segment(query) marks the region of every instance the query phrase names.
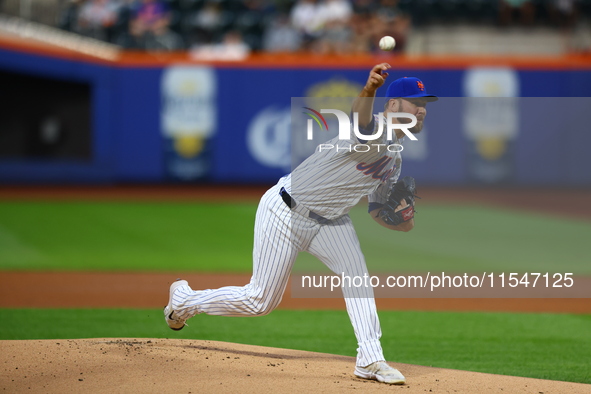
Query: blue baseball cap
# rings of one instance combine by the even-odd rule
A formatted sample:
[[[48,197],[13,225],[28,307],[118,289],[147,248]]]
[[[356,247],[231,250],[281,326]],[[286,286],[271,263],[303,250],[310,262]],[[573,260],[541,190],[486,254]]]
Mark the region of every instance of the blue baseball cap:
[[[388,87],[386,93],[386,97],[391,98],[425,98],[428,102],[437,101],[438,97],[437,96],[428,94],[422,81],[415,77],[403,77],[392,82]]]

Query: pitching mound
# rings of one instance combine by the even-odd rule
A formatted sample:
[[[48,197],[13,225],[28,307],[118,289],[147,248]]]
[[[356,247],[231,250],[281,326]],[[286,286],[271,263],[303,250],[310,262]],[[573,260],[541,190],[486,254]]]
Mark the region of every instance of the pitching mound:
[[[36,340],[0,341],[0,361],[3,369],[0,375],[0,388],[6,392],[78,393],[83,392],[127,393],[134,392],[182,393],[209,393],[230,392],[237,393],[317,392],[372,391],[401,390],[406,393],[589,393],[589,385],[478,373],[394,363],[408,377],[408,386],[391,386],[376,382],[358,379],[353,376],[354,358],[327,354],[208,341],[159,339],[82,339],[78,340]]]

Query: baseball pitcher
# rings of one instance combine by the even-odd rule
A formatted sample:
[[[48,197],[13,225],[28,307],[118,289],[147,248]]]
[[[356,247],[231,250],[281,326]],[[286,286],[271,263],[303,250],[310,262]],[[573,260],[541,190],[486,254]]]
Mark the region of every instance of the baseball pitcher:
[[[413,77],[397,79],[388,86],[385,95],[387,100],[382,112],[374,114],[374,102],[378,88],[383,86],[388,76],[389,64],[381,63],[372,68],[366,83],[352,107],[352,112],[357,112],[360,135],[352,133],[350,139],[335,138],[326,144],[336,148],[317,150],[289,174],[283,177],[263,195],[257,210],[255,222],[252,278],[247,285],[240,287],[230,286],[217,289],[192,290],[186,280],[178,280],[170,286],[168,305],[164,309],[165,320],[171,329],[180,331],[185,325],[186,320],[200,313],[228,316],[252,316],[268,314],[279,305],[286,287],[293,265],[299,252],[306,251],[315,256],[336,274],[352,277],[367,274],[366,263],[354,228],[348,212],[364,196],[368,196],[370,216],[381,225],[392,230],[407,232],[414,228],[415,180],[408,176],[399,180],[402,159],[400,150],[383,148],[393,144],[402,144],[405,134],[397,128],[390,141],[384,131],[377,139],[379,127],[383,127],[389,115],[402,113],[414,115],[417,123],[408,130],[414,134],[421,132],[427,111],[427,102],[436,101],[437,97],[427,93],[423,82]],[[387,364],[380,344],[381,330],[372,289],[345,287],[343,291],[346,306],[358,343],[356,365],[354,373],[357,377],[392,384],[405,384],[405,376]],[[349,148],[358,144],[366,144],[369,139],[373,149],[357,151]],[[394,118],[395,123],[408,123],[408,118]]]

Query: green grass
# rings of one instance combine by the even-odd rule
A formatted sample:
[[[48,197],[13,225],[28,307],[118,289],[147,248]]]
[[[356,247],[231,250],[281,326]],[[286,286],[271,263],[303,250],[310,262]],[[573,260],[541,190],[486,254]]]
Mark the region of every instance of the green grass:
[[[380,227],[367,215],[362,206],[350,211],[370,270],[388,272],[406,271],[411,272],[425,271],[468,272],[573,272],[577,274],[591,274],[589,259],[591,255],[591,245],[588,241],[591,230],[591,223],[566,219],[560,219],[531,213],[478,206],[426,205],[419,208],[415,217],[416,227],[409,233],[394,232]],[[308,269],[318,265],[313,257],[304,254],[306,260],[300,259],[296,270]]]
[[[0,269],[54,270],[198,270],[247,272],[251,269],[252,239],[255,206],[251,204],[227,204],[151,203],[16,203],[0,202]]]
[[[0,202],[0,270],[16,269],[29,270],[130,270],[250,272],[256,204],[149,203],[81,202]],[[366,214],[365,207],[354,208],[351,213],[371,272],[432,271],[487,272],[573,272],[577,274],[591,274],[591,244],[588,240],[591,233],[591,223],[521,212],[475,206],[444,206],[421,204],[416,219],[417,225],[411,233],[393,232],[380,227]],[[294,269],[299,272],[322,270],[323,265],[310,255],[301,253]]]
[[[587,383],[591,383],[591,315],[421,312],[386,311],[380,313],[383,332],[382,342],[387,359],[398,362],[509,375]],[[201,315],[189,320],[189,326],[180,332],[173,332],[164,325],[161,310],[63,309],[0,309],[0,339],[57,339],[113,337],[176,338],[214,340],[284,348],[298,349],[354,356],[356,345],[353,332],[345,311],[276,311],[267,316],[252,318],[236,318]]]

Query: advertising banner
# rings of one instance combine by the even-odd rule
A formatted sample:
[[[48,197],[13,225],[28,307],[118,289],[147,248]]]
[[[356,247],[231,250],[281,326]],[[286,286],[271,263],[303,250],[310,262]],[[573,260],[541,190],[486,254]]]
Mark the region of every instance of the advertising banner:
[[[0,49],[0,70],[27,76],[83,84],[89,88],[90,119],[86,160],[82,162],[54,156],[34,159],[16,158],[16,149],[6,147],[0,163],[0,182],[161,182],[272,183],[290,171],[292,153],[305,157],[305,149],[292,145],[291,98],[296,97],[331,100],[329,107],[341,108],[340,100],[357,97],[366,80],[370,68],[356,66],[304,67],[227,65],[220,67],[193,64],[140,66],[90,63],[82,61]],[[591,164],[585,148],[591,144],[591,137],[580,117],[587,109],[591,72],[586,69],[525,69],[505,67],[407,69],[393,67],[389,79],[418,76],[430,92],[446,99],[430,106],[420,138],[405,145],[404,167],[424,184],[462,185],[466,184],[553,185],[587,186],[591,184]],[[45,134],[49,135],[55,122],[46,123]]]
[[[217,130],[217,87],[215,70],[208,67],[173,66],[166,68],[162,75],[162,102],[161,115],[162,131],[164,138],[164,162],[166,176],[171,179],[183,181],[190,181],[208,179],[212,164],[212,138]]]

